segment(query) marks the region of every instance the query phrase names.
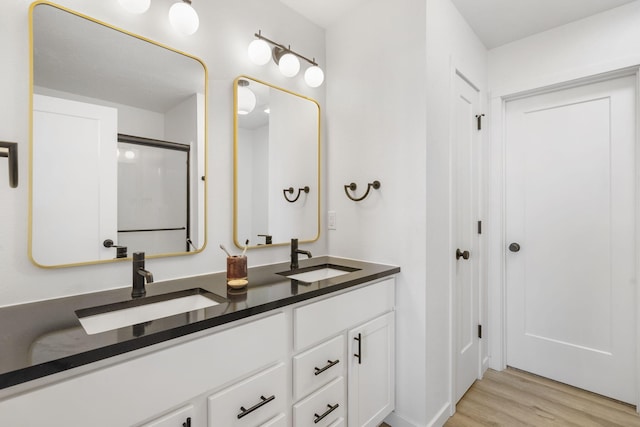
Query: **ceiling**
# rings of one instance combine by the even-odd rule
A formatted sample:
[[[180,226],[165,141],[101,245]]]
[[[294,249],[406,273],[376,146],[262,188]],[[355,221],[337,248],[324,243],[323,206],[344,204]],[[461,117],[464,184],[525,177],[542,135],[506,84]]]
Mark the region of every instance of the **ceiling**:
[[[451,0],[487,48],[491,49],[528,36],[614,8],[638,0]],[[279,0],[324,29],[339,21],[341,16],[369,0]]]

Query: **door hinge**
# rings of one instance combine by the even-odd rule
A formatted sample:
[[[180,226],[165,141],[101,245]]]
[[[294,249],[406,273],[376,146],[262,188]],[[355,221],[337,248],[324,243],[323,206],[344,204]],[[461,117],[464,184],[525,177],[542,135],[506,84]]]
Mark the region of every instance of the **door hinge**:
[[[478,338],[482,338],[482,325],[478,325]]]
[[[482,117],[486,116],[484,115],[486,114],[480,114],[475,116],[477,120],[477,130],[481,130],[482,128]]]
[[[482,221],[477,221],[477,232],[478,234],[482,234]]]

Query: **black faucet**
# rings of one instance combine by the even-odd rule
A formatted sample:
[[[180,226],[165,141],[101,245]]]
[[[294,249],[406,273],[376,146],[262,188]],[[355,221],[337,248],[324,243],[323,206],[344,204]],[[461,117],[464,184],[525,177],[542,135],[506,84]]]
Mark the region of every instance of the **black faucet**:
[[[304,250],[298,249],[298,239],[291,239],[291,259],[290,270],[294,270],[299,268],[298,259],[298,254],[305,254],[308,258],[312,258],[312,255],[310,251],[306,251]]]
[[[153,283],[153,277],[152,273],[145,269],[145,252],[133,252],[133,281],[132,298],[137,298],[144,297],[146,294],[145,283]]]

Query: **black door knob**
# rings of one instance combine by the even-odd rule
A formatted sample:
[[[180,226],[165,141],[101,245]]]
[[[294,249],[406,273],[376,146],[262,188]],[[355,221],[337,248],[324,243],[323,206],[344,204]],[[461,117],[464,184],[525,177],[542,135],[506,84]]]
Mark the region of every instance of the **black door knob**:
[[[469,259],[470,255],[469,251],[462,251],[458,248],[456,251],[456,258],[458,261],[461,257],[462,258],[465,260]]]
[[[509,247],[508,247],[511,252],[518,252],[520,250],[520,246],[519,244],[514,242],[509,245]]]

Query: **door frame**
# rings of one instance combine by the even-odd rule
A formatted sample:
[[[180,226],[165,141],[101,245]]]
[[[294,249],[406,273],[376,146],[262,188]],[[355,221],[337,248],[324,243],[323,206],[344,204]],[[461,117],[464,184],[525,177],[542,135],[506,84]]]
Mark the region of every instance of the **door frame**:
[[[635,237],[636,247],[640,253],[640,65],[627,67],[584,76],[567,76],[559,81],[531,84],[518,90],[509,90],[493,94],[490,99],[491,125],[490,158],[484,170],[488,172],[485,178],[488,182],[488,247],[487,254],[489,306],[488,326],[489,344],[489,367],[499,371],[506,368],[506,249],[507,239],[505,227],[506,205],[505,191],[506,177],[505,151],[506,147],[506,104],[510,101],[531,96],[612,79],[625,76],[635,76],[636,82],[636,151],[635,155],[636,159],[636,224]],[[635,260],[636,294],[636,354],[640,356],[640,254]],[[636,357],[636,410],[640,412],[640,357]]]

